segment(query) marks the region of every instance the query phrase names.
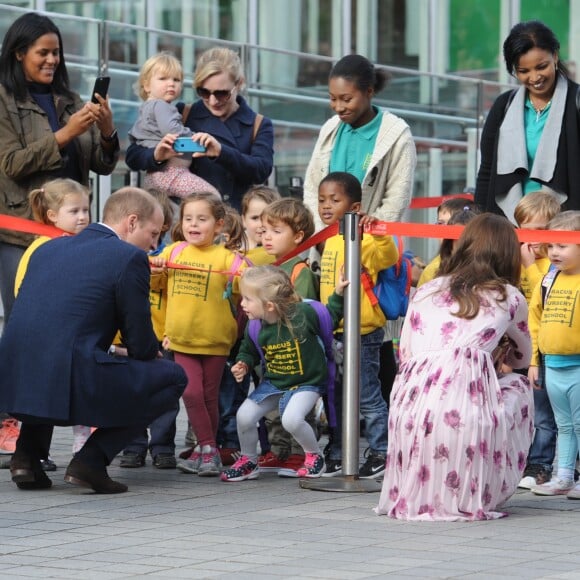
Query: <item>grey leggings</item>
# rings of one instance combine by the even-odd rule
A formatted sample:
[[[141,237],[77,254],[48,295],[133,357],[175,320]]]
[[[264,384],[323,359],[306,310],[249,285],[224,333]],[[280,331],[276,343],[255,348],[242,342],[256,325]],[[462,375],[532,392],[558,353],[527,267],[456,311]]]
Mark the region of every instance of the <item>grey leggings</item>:
[[[320,395],[316,392],[310,391],[301,391],[292,395],[289,400],[282,416],[282,425],[296,440],[307,453],[319,453],[318,441],[312,427],[305,421],[305,417],[315,405]],[[237,412],[237,426],[241,449],[241,453],[254,461],[257,459],[258,430],[256,424],[265,414],[277,408],[281,396],[271,395],[259,403],[247,398]]]

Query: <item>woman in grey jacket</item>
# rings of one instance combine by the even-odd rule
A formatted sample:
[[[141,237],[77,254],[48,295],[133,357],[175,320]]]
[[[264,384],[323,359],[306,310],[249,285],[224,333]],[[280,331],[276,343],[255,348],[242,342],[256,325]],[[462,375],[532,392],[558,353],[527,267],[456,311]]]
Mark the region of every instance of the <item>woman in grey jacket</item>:
[[[382,111],[371,103],[374,95],[383,89],[387,80],[387,74],[360,55],[348,55],[339,60],[331,71],[329,78],[330,106],[336,114],[322,126],[306,172],[304,188],[304,200],[315,216],[318,230],[322,225],[318,213],[318,184],[331,171],[346,171],[356,176],[362,184],[362,208],[364,212],[386,221],[398,221],[409,205],[412,193],[416,160],[416,150],[410,130],[406,122],[388,111]]]

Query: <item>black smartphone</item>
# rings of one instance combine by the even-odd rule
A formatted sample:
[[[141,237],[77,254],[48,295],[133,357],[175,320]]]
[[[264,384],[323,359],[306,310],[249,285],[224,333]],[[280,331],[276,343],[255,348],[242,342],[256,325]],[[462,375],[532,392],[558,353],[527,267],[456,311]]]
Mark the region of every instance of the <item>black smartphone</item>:
[[[95,93],[99,94],[104,100],[107,95],[111,78],[108,76],[101,76],[96,78],[91,96],[91,101],[97,105],[98,102],[95,96]]]

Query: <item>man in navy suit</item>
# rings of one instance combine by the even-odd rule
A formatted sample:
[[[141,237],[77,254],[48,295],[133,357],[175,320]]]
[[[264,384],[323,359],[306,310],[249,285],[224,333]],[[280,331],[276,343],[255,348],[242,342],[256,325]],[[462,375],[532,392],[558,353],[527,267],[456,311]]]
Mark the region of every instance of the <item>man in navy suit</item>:
[[[149,297],[150,269],[146,252],[156,246],[163,222],[163,212],[157,201],[145,191],[137,188],[124,188],[110,196],[105,205],[102,223],[92,224],[76,236],[58,238],[39,247],[32,255],[11,316],[0,341],[0,406],[23,423],[11,464],[12,479],[20,489],[47,489],[53,484],[41,467],[40,459],[47,456],[54,426],[80,424],[98,427],[73,459],[66,470],[65,481],[91,488],[98,493],[119,493],[127,491],[127,486],[109,478],[106,468],[115,456],[158,416],[177,404],[188,380],[180,366],[161,358],[151,321]],[[108,350],[119,330],[129,356],[115,356]]]

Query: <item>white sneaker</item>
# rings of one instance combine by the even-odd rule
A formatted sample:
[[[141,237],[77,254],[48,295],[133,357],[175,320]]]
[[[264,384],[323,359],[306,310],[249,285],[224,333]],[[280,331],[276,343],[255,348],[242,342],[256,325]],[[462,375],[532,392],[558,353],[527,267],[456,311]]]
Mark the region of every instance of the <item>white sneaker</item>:
[[[568,499],[575,499],[580,500],[580,484],[578,484],[573,488],[566,494]]]
[[[520,489],[524,489],[531,490],[535,487],[537,486],[537,482],[535,478],[532,476],[524,476],[520,481],[517,487]]]
[[[557,477],[553,477],[550,481],[544,484],[533,487],[531,491],[536,495],[547,496],[566,495],[574,488],[575,484],[574,479],[561,479]],[[580,490],[579,492],[579,500],[580,498]]]

